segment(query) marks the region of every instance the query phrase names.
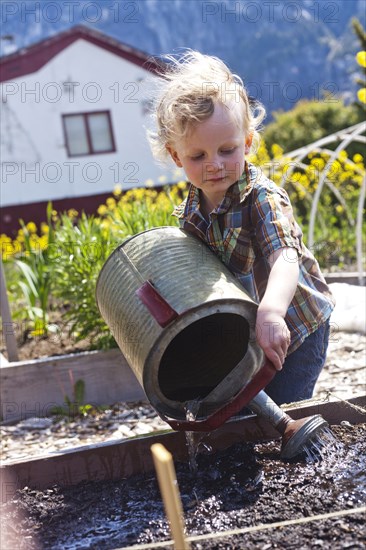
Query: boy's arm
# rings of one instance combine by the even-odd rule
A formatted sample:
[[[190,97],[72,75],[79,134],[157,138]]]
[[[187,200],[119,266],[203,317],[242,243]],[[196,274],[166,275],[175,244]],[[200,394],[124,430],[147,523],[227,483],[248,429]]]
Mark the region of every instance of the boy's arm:
[[[281,370],[285,359],[290,342],[290,333],[284,319],[291,301],[295,293],[298,281],[299,271],[297,251],[289,246],[278,250],[271,254],[268,259],[271,269],[265,293],[259,305],[257,313],[256,330],[257,341],[267,357],[273,364],[277,370]]]

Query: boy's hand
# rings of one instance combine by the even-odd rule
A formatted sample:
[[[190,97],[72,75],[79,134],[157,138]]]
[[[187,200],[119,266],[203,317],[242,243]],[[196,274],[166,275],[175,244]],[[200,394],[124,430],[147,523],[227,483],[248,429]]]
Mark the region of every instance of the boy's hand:
[[[291,341],[291,336],[284,319],[297,287],[299,275],[299,268],[296,249],[287,247],[282,249],[278,249],[269,256],[268,261],[271,268],[266,289],[257,310],[256,335],[257,341],[267,357],[273,364],[277,370],[281,370]]]
[[[272,362],[276,370],[281,370],[284,361],[286,357],[288,348],[290,343],[290,333],[283,317],[278,312],[266,310],[262,311],[259,306],[257,313],[256,328],[256,335],[257,341],[268,359]]]

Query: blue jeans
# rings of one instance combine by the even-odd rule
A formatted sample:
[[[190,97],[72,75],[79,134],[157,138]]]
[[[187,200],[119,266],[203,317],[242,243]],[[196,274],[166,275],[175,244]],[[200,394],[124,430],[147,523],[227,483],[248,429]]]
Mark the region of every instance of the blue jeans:
[[[310,334],[298,348],[285,359],[282,370],[277,372],[275,376],[265,389],[266,393],[279,405],[283,403],[289,403],[311,398],[313,394],[314,387],[322,369],[325,363],[330,328],[328,319],[325,323],[318,328],[314,333]]]

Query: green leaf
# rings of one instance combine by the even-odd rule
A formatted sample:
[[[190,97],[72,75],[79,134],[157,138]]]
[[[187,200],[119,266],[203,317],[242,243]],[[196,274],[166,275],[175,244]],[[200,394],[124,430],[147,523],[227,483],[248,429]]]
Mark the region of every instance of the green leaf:
[[[37,279],[37,278],[34,272],[29,265],[27,265],[24,261],[20,260],[15,260],[15,264],[19,267],[23,274],[25,278],[30,290],[36,298],[40,295],[39,294],[36,287]]]

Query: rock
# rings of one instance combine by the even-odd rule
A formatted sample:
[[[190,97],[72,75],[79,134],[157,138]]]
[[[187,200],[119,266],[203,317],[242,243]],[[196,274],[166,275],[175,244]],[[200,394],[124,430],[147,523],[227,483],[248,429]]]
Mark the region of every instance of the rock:
[[[48,428],[52,425],[53,421],[51,418],[44,418],[32,417],[22,421],[17,424],[17,428],[19,429],[28,430],[43,430]]]

